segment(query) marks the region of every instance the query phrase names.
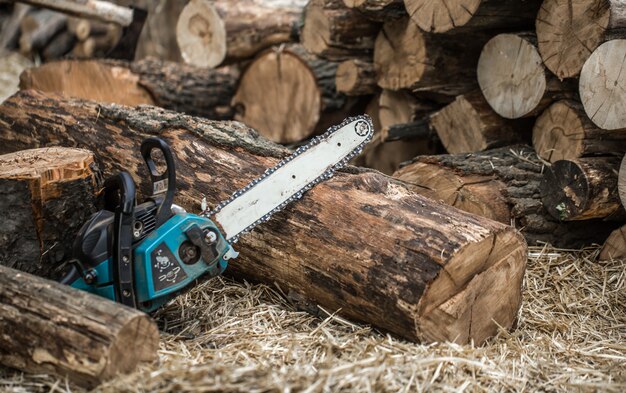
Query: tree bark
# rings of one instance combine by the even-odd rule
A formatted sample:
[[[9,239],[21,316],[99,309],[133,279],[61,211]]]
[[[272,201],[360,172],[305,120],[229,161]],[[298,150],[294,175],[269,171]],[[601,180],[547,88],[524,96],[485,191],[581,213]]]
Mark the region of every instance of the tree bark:
[[[491,150],[474,154],[461,154],[417,157],[413,162],[397,171],[393,176],[413,185],[414,191],[435,200],[439,200],[463,210],[508,224],[512,224],[521,231],[530,245],[539,245],[546,241],[558,247],[577,247],[603,241],[617,224],[600,220],[589,220],[582,222],[561,222],[550,215],[541,201],[540,185],[544,176],[545,167],[531,148],[524,146],[515,146]]]
[[[0,361],[3,365],[31,373],[53,373],[87,387],[92,387],[115,376],[133,371],[140,362],[156,361],[159,342],[159,334],[156,324],[148,315],[85,292],[0,265],[0,347]]]
[[[522,142],[525,136],[530,133],[531,125],[527,120],[512,121],[504,118],[495,113],[486,101],[480,91],[476,91],[456,97],[455,101],[451,103],[430,117],[430,125],[436,132],[447,151],[452,154],[482,151]]]
[[[336,90],[349,96],[354,96],[369,95],[375,93],[378,88],[376,81],[376,74],[372,62],[359,59],[350,59],[339,64],[336,73]]]
[[[494,111],[504,118],[515,119],[527,116],[535,116],[557,98],[565,96],[574,89],[571,85],[562,83],[548,72],[544,66],[536,46],[537,40],[533,33],[517,33],[515,34],[500,34],[491,39],[484,47],[480,56],[477,69],[478,82],[487,101]]]
[[[202,69],[171,62],[164,62],[153,59],[146,59],[130,63],[118,61],[90,60],[66,60],[48,63],[28,70],[21,75],[21,89],[34,89],[62,94],[67,96],[127,105],[138,105],[143,104],[156,105],[181,112],[213,119],[232,119],[234,111],[231,105],[231,100],[234,94],[240,70],[235,67],[224,67],[213,70]]]
[[[546,67],[561,79],[575,77],[580,73],[584,63],[598,46],[612,36],[612,30],[626,27],[626,8],[621,0],[544,0],[536,19],[536,29],[539,51]]]
[[[571,100],[561,100],[551,105],[538,117],[533,130],[533,146],[540,157],[550,162],[597,155],[623,155],[626,151],[626,129],[618,130],[602,130],[592,123],[585,113],[581,104]]]
[[[510,227],[436,203],[409,191],[404,185],[376,172],[360,171],[354,168],[336,174],[334,178],[315,187],[302,198],[242,239],[237,247],[241,254],[229,271],[240,277],[277,284],[287,293],[312,305],[317,304],[355,320],[365,321],[379,328],[411,340],[449,340],[480,343],[503,327],[511,328],[520,304],[520,288],[526,261],[526,246],[520,235]],[[147,177],[137,170],[143,166],[137,147],[145,136],[157,134],[168,141],[177,154],[178,192],[176,202],[190,211],[197,211],[204,195],[210,206],[228,197],[237,189],[262,173],[286,154],[285,150],[260,138],[240,123],[212,122],[155,108],[134,109],[126,107],[50,97],[38,92],[22,91],[0,106],[0,136],[5,142],[0,148],[6,150],[53,143],[80,146],[107,146],[94,153],[108,171],[126,169],[135,174],[140,189],[148,189]]]
[[[626,128],[626,79],[622,76],[626,74],[626,64],[623,57],[626,52],[626,39],[619,39],[606,42],[596,49],[585,63],[581,71],[579,89],[580,97],[585,110],[592,122],[602,129],[613,130]]]
[[[617,219],[624,218],[624,211],[622,207],[617,189],[619,160],[615,157],[599,157],[595,158],[584,158],[572,160],[561,160],[554,163],[546,171],[541,186],[541,190],[543,203],[549,213],[555,218],[563,221],[584,220],[595,218],[608,218]]]
[[[522,30],[533,26],[534,20],[542,2],[541,0],[522,1],[518,0],[404,0],[407,11],[417,25],[424,31],[438,33],[448,32],[453,29],[460,30],[497,29]]]
[[[67,148],[44,148],[16,152],[0,156],[0,210],[5,216],[4,224],[0,228],[0,264],[41,276],[56,279],[60,278],[63,263],[72,257],[73,241],[79,229],[96,210],[96,193],[100,187],[100,173],[94,162],[93,154],[87,150]]]
[[[365,17],[359,12],[345,6],[342,0],[312,0],[306,5],[304,25],[301,36],[301,41],[305,48],[316,55],[335,61],[346,60],[355,57],[360,57],[371,55],[380,24],[373,22]]]
[[[76,37],[72,33],[68,31],[64,31],[56,35],[46,46],[42,52],[42,55],[45,60],[48,61],[59,58],[70,52],[76,42]]]
[[[366,17],[375,21],[382,22],[402,17],[407,15],[403,0],[343,0],[343,2],[346,7],[356,9]]]

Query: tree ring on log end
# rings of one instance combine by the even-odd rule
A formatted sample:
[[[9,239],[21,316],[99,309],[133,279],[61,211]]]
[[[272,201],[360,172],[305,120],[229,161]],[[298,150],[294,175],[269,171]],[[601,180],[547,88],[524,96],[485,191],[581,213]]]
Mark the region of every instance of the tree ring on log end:
[[[590,56],[592,51],[600,45],[609,26],[610,16],[609,1],[605,0],[544,0],[536,19],[536,32],[538,40],[538,49],[546,67],[560,79],[574,77],[579,74],[586,59]]]
[[[568,101],[560,101],[555,103],[545,110],[538,118],[533,129],[532,142],[538,156],[550,162],[555,162],[560,160],[580,157],[583,150],[583,140],[585,135],[585,131],[582,120],[576,110],[572,108]]]
[[[126,322],[124,326],[120,329],[110,347],[110,356],[105,367],[100,373],[100,377],[105,379],[115,376],[124,370],[134,370],[139,363],[154,361],[158,350],[159,336],[159,332],[157,326],[151,319],[144,315],[139,315]],[[135,348],[135,351],[129,353],[128,348]]]
[[[582,103],[587,114],[594,124],[603,129],[611,130],[626,128],[626,63],[624,59],[626,55],[626,39],[618,39],[606,42],[598,47],[584,64],[580,75],[579,90]]]
[[[412,20],[423,30],[429,32],[441,33],[466,24],[472,17],[480,5],[483,0],[404,0],[405,6]]]
[[[212,4],[206,0],[191,0],[184,8],[179,17],[176,28],[176,37],[179,49],[183,58],[186,63],[195,66],[212,68],[220,65],[226,56],[226,29],[223,21]]]
[[[541,57],[533,44],[520,36],[512,34],[500,34],[489,41],[483,49],[479,59],[477,70],[478,82],[485,98],[496,113],[505,118],[513,119],[522,117],[528,114],[537,107],[543,98],[547,83],[545,72]]]

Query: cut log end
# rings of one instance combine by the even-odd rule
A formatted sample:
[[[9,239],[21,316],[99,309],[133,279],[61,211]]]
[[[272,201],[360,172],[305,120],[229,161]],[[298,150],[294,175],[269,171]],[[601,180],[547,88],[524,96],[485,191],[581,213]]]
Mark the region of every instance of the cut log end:
[[[538,155],[542,158],[550,162],[566,159],[577,158],[583,154],[584,148],[583,143],[585,132],[583,114],[577,111],[573,103],[569,101],[560,101],[555,103],[545,110],[538,118],[533,129],[533,145]]]
[[[626,226],[622,226],[612,232],[606,240],[604,244],[599,253],[598,258],[601,261],[605,261],[615,259],[622,259],[626,258]]]
[[[336,76],[336,90],[347,95],[353,96],[366,95],[375,93],[377,88],[374,68],[372,63],[355,59],[342,62],[338,66]]]
[[[589,118],[600,128],[610,130],[626,128],[626,79],[626,63],[624,59],[626,55],[626,39],[618,39],[606,42],[598,47],[584,64],[580,77],[579,90],[582,103]]]
[[[200,67],[212,68],[218,66],[225,59],[227,51],[225,26],[214,6],[208,0],[191,0],[184,8],[179,17],[176,28],[176,37],[179,48],[184,61],[188,64]]]
[[[496,113],[506,118],[513,119],[522,117],[532,112],[540,103],[546,90],[547,84],[546,75],[542,60],[535,46],[529,41],[521,36],[513,34],[500,34],[489,41],[484,47],[479,59],[477,73],[479,85],[487,101]]]
[[[94,162],[93,153],[87,150],[81,149],[54,147],[25,150],[0,156],[0,178],[27,179],[41,179],[42,186],[50,182],[71,180],[84,177],[92,172],[90,166]]]
[[[429,32],[441,33],[466,24],[472,17],[482,2],[481,0],[404,0],[405,6],[413,21],[423,30]]]
[[[569,0],[565,1],[557,0],[545,0],[542,5],[536,19],[536,30],[538,41],[538,49],[546,67],[561,79],[578,76],[584,63],[594,50],[603,40],[609,25],[610,13],[609,0]]]
[[[134,317],[129,319],[119,331],[111,344],[110,349],[109,361],[102,373],[102,379],[108,379],[114,377],[119,374],[127,372],[134,369],[139,363],[155,361],[155,354],[158,349],[159,333],[157,326],[152,319],[145,315],[137,313]],[[129,348],[134,348],[133,352],[129,354]]]
[[[307,50],[313,53],[324,53],[328,48],[328,43],[331,42],[331,26],[322,6],[321,5],[322,2],[310,2],[306,11],[306,18],[301,35],[301,41]]]

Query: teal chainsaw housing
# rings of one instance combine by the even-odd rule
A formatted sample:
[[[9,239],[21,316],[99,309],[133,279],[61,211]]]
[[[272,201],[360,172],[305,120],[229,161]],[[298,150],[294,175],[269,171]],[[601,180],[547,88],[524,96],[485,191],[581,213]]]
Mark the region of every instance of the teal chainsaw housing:
[[[174,215],[161,226],[144,238],[133,250],[133,269],[136,294],[137,308],[147,312],[153,311],[171,299],[183,289],[202,276],[212,277],[222,274],[228,265],[228,260],[237,256],[237,252],[232,247],[223,237],[215,223],[207,218],[188,213],[179,213]],[[90,292],[114,301],[117,299],[113,260],[109,258],[96,266],[92,271],[90,283],[86,282],[84,277],[80,277],[70,284],[72,287]],[[212,261],[205,261],[200,254],[190,259],[182,255],[188,244],[191,248],[191,240],[186,233],[195,225],[204,233],[210,232],[216,234],[216,258]]]

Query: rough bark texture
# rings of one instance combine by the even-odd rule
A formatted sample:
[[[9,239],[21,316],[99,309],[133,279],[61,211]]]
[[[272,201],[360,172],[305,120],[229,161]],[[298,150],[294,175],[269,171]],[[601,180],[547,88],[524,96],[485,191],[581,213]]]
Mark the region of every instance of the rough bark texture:
[[[626,129],[616,130],[602,130],[592,123],[585,113],[581,103],[571,100],[561,100],[551,105],[538,117],[533,130],[533,146],[540,157],[550,162],[566,159],[572,159],[589,156],[600,155],[623,155],[626,151]]]
[[[212,119],[232,119],[234,111],[231,105],[240,71],[235,67],[224,67],[212,70],[152,59],[146,59],[130,63],[115,61],[91,60],[66,60],[48,63],[28,70],[21,75],[21,89],[34,89],[62,94],[69,97],[74,97],[127,105],[151,104],[197,116],[201,116]]]
[[[607,218],[618,219],[624,217],[624,211],[622,207],[617,189],[619,160],[615,157],[608,158],[604,157],[584,158],[572,160],[563,160],[557,161],[547,168],[541,187],[543,203],[549,213],[555,218],[563,221],[580,220],[585,220],[593,218]]]
[[[590,220],[583,222],[561,222],[551,216],[542,204],[540,186],[546,168],[531,148],[523,146],[515,146],[471,154],[444,155],[419,157],[395,173],[394,177],[412,184],[416,192],[436,200],[440,200],[463,210],[490,218],[508,224],[514,224],[522,233],[531,245],[547,242],[560,247],[577,247],[603,241],[617,224],[598,220]]]
[[[456,97],[455,101],[451,103],[430,117],[430,125],[436,132],[447,151],[452,154],[482,151],[521,142],[530,131],[531,125],[527,120],[512,121],[504,118],[495,113],[486,101],[480,91],[475,91],[470,93]]]
[[[528,0],[524,1],[516,0],[404,0],[406,8],[411,17],[424,31],[440,33],[449,31],[456,28],[465,27],[458,30],[497,29],[522,30],[533,26],[534,19],[543,0]]]
[[[341,0],[311,0],[307,5],[305,12],[304,26],[302,32],[301,41],[305,48],[311,52],[322,57],[337,61],[362,56],[371,55],[380,25],[366,18],[359,12],[345,6]]]
[[[407,13],[404,4],[403,0],[343,0],[343,2],[346,7],[356,9],[365,16],[370,19],[381,22],[406,16]]]
[[[408,17],[385,23],[376,40],[374,52],[374,63],[377,74],[379,86],[386,89],[396,90],[404,88],[420,93],[434,93],[446,96],[456,96],[476,89],[476,66],[482,47],[489,38],[487,34],[481,33],[458,35],[442,35],[425,33],[412,21]]]
[[[3,365],[31,373],[53,373],[87,387],[92,387],[119,374],[130,373],[141,362],[156,360],[159,341],[159,334],[155,322],[146,314],[85,292],[51,281],[5,267],[0,265],[0,344],[0,361]]]
[[[372,62],[359,59],[350,59],[339,64],[336,73],[336,90],[349,96],[355,96],[374,94],[378,89],[376,82],[376,74]]]
[[[402,184],[378,173],[353,169],[354,173],[342,172],[311,190],[298,202],[291,205],[237,243],[241,256],[231,264],[230,272],[241,277],[278,284],[287,294],[334,311],[340,309],[343,316],[363,321],[411,340],[450,340],[479,343],[498,330],[497,325],[511,328],[520,304],[520,287],[526,260],[526,247],[520,235],[510,227],[439,204],[411,192]],[[99,104],[77,100],[56,99],[31,91],[22,91],[0,106],[0,137],[6,141],[1,148],[8,150],[49,143],[106,146],[95,153],[107,170],[129,169],[142,189],[148,187],[138,151],[139,144],[146,135],[157,134],[166,139],[177,154],[178,196],[176,202],[191,211],[197,211],[203,194],[211,205],[225,198],[275,163],[285,150],[267,142],[239,123],[211,122],[156,108],[135,109],[120,106]]]
[[[622,226],[611,233],[605,242],[599,253],[598,258],[600,260],[622,259],[626,257],[626,226]]]
[[[100,173],[94,162],[92,153],[82,149],[60,148],[43,148],[16,152],[0,156],[0,211],[4,212],[5,220],[0,229],[0,264],[45,277],[59,279],[63,262],[71,258],[73,241],[79,229],[96,210],[96,194],[100,186]]]

